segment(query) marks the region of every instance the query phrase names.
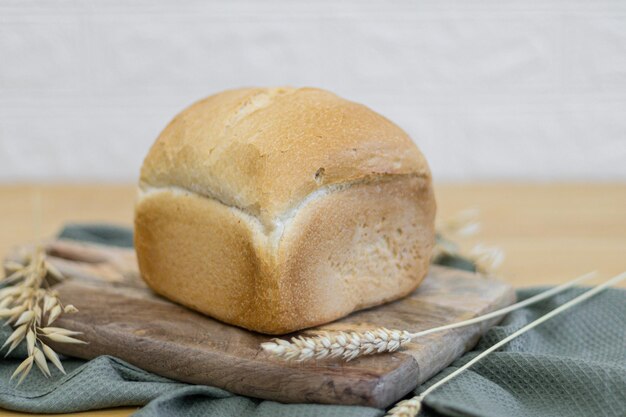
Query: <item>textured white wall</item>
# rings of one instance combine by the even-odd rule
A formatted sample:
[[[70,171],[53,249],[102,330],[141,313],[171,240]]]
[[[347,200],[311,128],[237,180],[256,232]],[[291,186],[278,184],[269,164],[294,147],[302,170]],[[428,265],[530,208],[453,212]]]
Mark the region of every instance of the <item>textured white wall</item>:
[[[626,180],[626,1],[486,0],[468,1],[272,1],[76,0],[0,0],[0,181],[27,180],[134,180],[149,145],[172,116],[196,99],[226,88],[250,85],[309,85],[327,88],[385,114],[408,131],[427,156],[437,179],[464,180],[476,179]]]

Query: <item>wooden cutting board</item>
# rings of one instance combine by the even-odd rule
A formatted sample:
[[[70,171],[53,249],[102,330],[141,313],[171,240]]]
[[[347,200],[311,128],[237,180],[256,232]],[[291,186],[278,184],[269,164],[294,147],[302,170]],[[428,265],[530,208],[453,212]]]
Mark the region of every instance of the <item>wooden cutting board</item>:
[[[481,334],[494,322],[429,335],[395,353],[363,357],[347,363],[337,359],[300,363],[271,358],[258,346],[272,337],[231,326],[202,315],[157,296],[144,286],[138,274],[134,252],[130,250],[65,241],[47,243],[47,250],[53,263],[63,272],[75,278],[58,284],[57,288],[64,303],[75,305],[79,310],[77,314],[63,316],[58,322],[59,326],[83,332],[82,339],[90,343],[83,345],[56,344],[54,348],[60,353],[87,359],[102,355],[112,355],[153,373],[191,383],[216,386],[238,394],[289,403],[309,402],[387,407],[438,372],[475,345]],[[501,281],[462,271],[433,266],[427,278],[415,292],[402,300],[356,313],[336,322],[296,334],[310,334],[320,330],[353,330],[380,327],[416,331],[471,318],[513,303],[515,299],[513,288]]]

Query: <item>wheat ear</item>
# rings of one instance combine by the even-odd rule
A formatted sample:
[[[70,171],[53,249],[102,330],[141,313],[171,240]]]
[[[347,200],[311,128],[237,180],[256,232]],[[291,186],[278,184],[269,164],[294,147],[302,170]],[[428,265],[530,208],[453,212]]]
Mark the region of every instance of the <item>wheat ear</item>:
[[[472,319],[437,327],[418,332],[412,333],[405,330],[391,330],[384,328],[378,328],[363,332],[325,332],[313,337],[295,337],[290,340],[277,339],[261,344],[261,348],[273,356],[289,360],[303,361],[307,360],[340,357],[348,361],[360,356],[396,351],[403,345],[417,338],[433,333],[471,325],[497,317],[538,302],[566,290],[583,281],[594,277],[596,272],[591,272],[517,303]]]
[[[333,333],[325,332],[315,337],[294,337],[289,341],[278,339],[261,344],[262,349],[276,357],[301,361],[312,359],[317,359],[341,357],[349,361],[359,356],[385,352],[392,352],[398,350],[402,345],[410,340],[410,333],[406,331],[392,330],[384,328],[379,328],[364,332],[343,332]]]
[[[407,400],[401,401],[387,413],[387,417],[412,417],[417,416],[421,408],[421,404],[426,396],[463,372],[488,355],[519,336],[574,306],[590,298],[609,287],[618,283],[626,278],[626,271],[589,290],[558,307],[523,327],[504,339],[482,352],[464,365],[428,388],[419,395]]]

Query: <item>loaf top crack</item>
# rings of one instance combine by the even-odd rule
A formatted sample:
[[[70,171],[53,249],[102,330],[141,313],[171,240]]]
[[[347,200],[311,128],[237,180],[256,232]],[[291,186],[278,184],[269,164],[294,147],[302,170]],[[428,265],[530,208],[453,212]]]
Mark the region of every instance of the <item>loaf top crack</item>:
[[[403,130],[384,117],[364,106],[341,98],[327,91],[313,88],[246,88],[222,92],[195,103],[176,116],[163,131],[146,157],[141,172],[140,187],[144,192],[154,188],[175,187],[217,200],[226,205],[237,208],[257,218],[267,228],[271,228],[275,221],[316,191],[343,184],[383,180],[389,177],[409,175],[430,178],[428,165],[417,147]]]

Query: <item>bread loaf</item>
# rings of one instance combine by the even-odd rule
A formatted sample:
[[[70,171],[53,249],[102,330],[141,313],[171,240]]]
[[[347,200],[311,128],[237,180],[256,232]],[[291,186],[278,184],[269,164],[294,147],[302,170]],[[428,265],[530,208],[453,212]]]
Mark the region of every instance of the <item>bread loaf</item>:
[[[135,244],[142,277],[154,291],[174,301],[230,324],[269,334],[282,334],[335,320],[357,310],[394,300],[413,292],[427,272],[434,240],[435,204],[430,171],[424,157],[404,131],[376,112],[323,90],[311,88],[249,88],[222,92],[197,102],[174,118],[159,136],[143,163],[135,219]]]

